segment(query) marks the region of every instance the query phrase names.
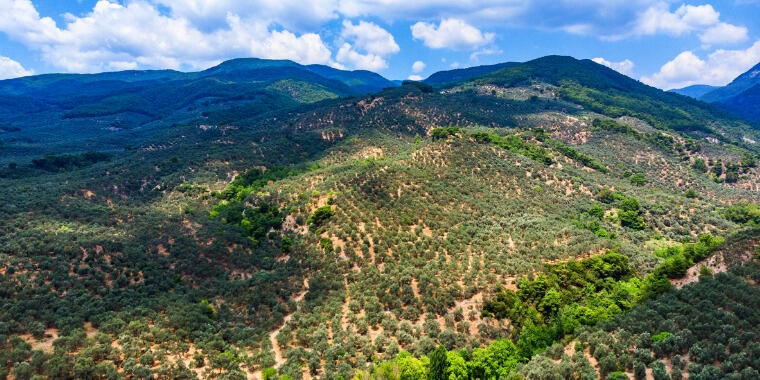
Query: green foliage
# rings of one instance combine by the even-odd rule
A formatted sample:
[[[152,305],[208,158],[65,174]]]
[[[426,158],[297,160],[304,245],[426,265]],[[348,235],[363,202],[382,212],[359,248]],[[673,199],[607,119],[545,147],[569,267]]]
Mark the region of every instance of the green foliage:
[[[760,224],[760,208],[757,204],[748,202],[739,202],[723,210],[723,216],[727,219],[735,223],[755,225]]]
[[[440,128],[435,128],[431,130],[430,134],[433,140],[439,140],[448,138],[449,136],[453,136],[463,131],[459,128],[455,127],[438,127]]]
[[[430,359],[430,363],[428,375],[429,380],[449,380],[449,364],[446,349],[440,344],[434,351],[430,353],[429,357]]]
[[[319,246],[327,253],[333,253],[334,251],[333,243],[332,242],[329,238],[324,238],[324,237],[320,239]]]
[[[538,128],[534,130],[534,135],[536,139],[547,144],[553,149],[561,153],[569,158],[579,162],[585,166],[599,171],[603,173],[607,173],[608,169],[594,158],[580,152],[566,144],[550,138],[542,129]]]
[[[128,114],[108,132],[111,142],[129,134],[131,147],[124,153],[114,148],[110,161],[66,171],[43,172],[14,157],[15,167],[6,165],[25,143],[26,128],[3,136],[2,192],[5,198],[0,229],[0,376],[30,365],[38,378],[193,378],[241,378],[242,370],[262,369],[262,378],[276,378],[275,351],[286,360],[278,365],[284,378],[299,378],[305,369],[314,377],[350,379],[356,368],[388,369],[390,375],[428,376],[434,363],[426,355],[439,345],[456,351],[446,352],[448,379],[476,378],[470,370],[505,378],[598,378],[583,354],[561,359],[563,348],[552,348],[552,360],[521,364],[571,332],[577,340],[589,325],[609,326],[641,298],[673,297],[667,276],[637,278],[606,273],[617,264],[561,266],[562,260],[614,249],[625,254],[632,269],[643,274],[670,257],[652,257],[644,247],[652,233],[620,227],[611,217],[624,201],[623,194],[641,201],[638,210],[658,237],[673,241],[697,231],[728,231],[737,224],[715,216],[715,210],[740,200],[757,201],[748,186],[718,185],[684,174],[685,156],[654,150],[654,160],[626,160],[646,145],[680,146],[659,133],[611,136],[593,132],[585,144],[573,145],[571,134],[586,130],[589,111],[554,97],[558,89],[542,84],[521,88],[497,88],[425,92],[414,86],[386,90],[377,96],[334,100],[303,106],[283,93],[295,86],[268,89],[236,98],[248,83],[219,98],[204,97],[230,85],[208,82],[209,89],[193,86],[175,102],[157,103],[140,116]],[[491,319],[479,320],[470,300],[478,294],[491,294],[494,284],[522,273],[535,273],[512,294],[517,324],[503,330]],[[587,346],[610,378],[617,370],[632,370],[630,357],[609,354],[617,346],[605,342]],[[724,156],[726,175],[744,152],[741,147],[704,142],[703,158]],[[331,212],[311,234],[303,233],[316,201],[312,194],[336,194],[329,202]],[[452,125],[462,129],[444,145],[416,140],[431,125]],[[17,336],[29,333],[47,341],[50,327],[60,332],[52,353],[36,353]],[[97,108],[78,107],[70,116],[95,110],[99,115],[131,108],[113,98]],[[730,304],[721,322],[754,321],[752,313]],[[670,208],[685,200],[674,179],[700,190],[701,200]],[[639,188],[617,173],[645,173],[648,182]],[[612,185],[615,189],[599,205],[586,194]],[[688,326],[655,325],[652,334],[670,330],[676,336]],[[145,130],[161,131],[160,138],[142,142],[138,136]],[[221,192],[210,192],[235,172],[241,173]],[[545,165],[564,155],[580,165]],[[86,150],[104,147],[75,144],[69,138],[60,143]],[[754,172],[739,167],[740,181],[751,181]],[[557,115],[578,118],[566,126],[555,123]],[[169,123],[154,119],[164,109],[172,110]],[[497,139],[470,137],[472,130],[497,135]],[[134,104],[154,100],[139,96],[120,99]],[[675,342],[673,336],[655,345],[661,351]],[[706,120],[704,125],[727,128],[723,120]],[[400,350],[412,351],[417,358],[395,358]],[[488,349],[488,343],[501,339],[502,350]],[[189,370],[178,357],[193,358]],[[79,130],[86,120],[69,119]],[[545,273],[546,261],[560,267]],[[531,129],[538,125],[548,129],[546,134]],[[290,214],[286,231],[280,224]],[[205,96],[185,104],[195,94]],[[758,308],[742,299],[750,311]],[[682,309],[660,313],[666,317]],[[274,343],[268,337],[279,330]]]
[[[604,203],[610,204],[621,198],[622,196],[610,189],[601,189],[597,195],[597,200]]]
[[[696,158],[693,164],[692,163],[692,168],[696,171],[700,173],[706,173],[708,169],[708,168],[705,162],[702,158]]]
[[[471,378],[489,379],[505,377],[515,368],[520,359],[518,355],[517,347],[508,339],[501,339],[493,342],[485,348],[476,348],[472,353],[472,358],[467,364],[469,374]]]
[[[702,234],[696,242],[674,245],[661,249],[655,251],[654,254],[665,259],[653,272],[653,276],[660,276],[670,278],[676,278],[681,277],[686,274],[687,269],[693,265],[705,259],[723,243],[724,239],[718,238],[708,234]]]
[[[476,132],[471,135],[475,140],[481,143],[487,143],[495,145],[515,153],[521,154],[536,161],[549,165],[554,162],[549,153],[544,149],[538,146],[525,142],[520,136],[516,135],[502,136],[493,132]]]
[[[672,333],[665,331],[664,331],[652,336],[651,339],[652,343],[657,343],[663,341],[668,338],[672,336]]]
[[[643,186],[646,182],[646,176],[642,173],[636,173],[629,177],[631,184],[638,186]]]
[[[620,202],[620,207],[621,209],[618,214],[618,217],[622,226],[637,230],[643,230],[646,226],[643,217],[642,218],[641,206],[636,198],[631,197],[624,199]]]
[[[620,123],[612,119],[597,119],[592,120],[592,129],[619,133],[625,134],[639,139],[641,138],[641,134],[630,126],[626,124]]]
[[[33,167],[47,171],[55,172],[73,170],[89,166],[102,161],[108,161],[111,159],[111,155],[98,152],[88,152],[74,155],[70,154],[58,155],[50,154],[43,157],[31,160]]]
[[[500,318],[507,318],[516,327],[528,326],[520,335],[518,346],[526,357],[530,357],[529,353],[542,349],[582,325],[590,325],[612,318],[614,315],[630,308],[639,296],[640,290],[640,281],[634,277],[627,257],[615,252],[610,252],[604,255],[578,261],[573,261],[547,266],[547,272],[532,280],[524,279],[518,281],[518,291],[504,290],[497,294],[495,298],[484,303],[483,314]]]
[[[327,220],[334,216],[335,214],[330,205],[325,205],[317,208],[307,220],[307,223],[313,226],[320,226]]]
[[[422,82],[409,80],[406,80],[402,81],[402,86],[412,86],[417,88],[424,93],[429,93],[433,92],[433,87],[430,85]]]

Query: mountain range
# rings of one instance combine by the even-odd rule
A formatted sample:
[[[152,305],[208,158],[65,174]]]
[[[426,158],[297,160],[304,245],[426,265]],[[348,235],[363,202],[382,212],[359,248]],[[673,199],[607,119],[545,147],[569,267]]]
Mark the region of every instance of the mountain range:
[[[52,74],[0,81],[0,188],[4,201],[0,211],[0,378],[409,379],[491,379],[756,378],[760,372],[760,260],[760,168],[760,129],[722,106],[651,87],[592,61],[549,55],[535,60],[435,73],[425,80],[393,82],[374,73],[259,59],[235,59],[201,72],[137,71],[81,75]]]
[[[760,122],[760,84],[760,62],[746,72],[740,75],[727,85],[722,87],[717,87],[701,85],[695,85],[671,91],[710,103],[712,103],[736,115],[756,122]]]

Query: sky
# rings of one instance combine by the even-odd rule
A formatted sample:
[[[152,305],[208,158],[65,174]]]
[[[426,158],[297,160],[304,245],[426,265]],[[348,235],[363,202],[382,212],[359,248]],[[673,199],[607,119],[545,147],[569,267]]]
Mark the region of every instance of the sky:
[[[440,70],[511,61],[525,61],[554,53],[593,60],[650,85],[664,89],[678,88],[694,84],[724,85],[760,61],[760,0],[669,1],[665,0],[105,0],[0,0],[0,79],[55,72],[87,73],[133,69],[173,69],[185,71],[203,70],[231,58],[247,57],[290,59],[303,64],[324,64],[343,69],[362,69],[374,71],[390,79],[420,79]]]

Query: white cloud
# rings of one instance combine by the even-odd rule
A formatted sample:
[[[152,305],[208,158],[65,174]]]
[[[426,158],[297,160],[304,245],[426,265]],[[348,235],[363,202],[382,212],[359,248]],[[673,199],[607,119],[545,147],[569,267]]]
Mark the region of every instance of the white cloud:
[[[32,75],[35,73],[31,70],[26,70],[20,63],[14,60],[4,56],[0,56],[0,79],[8,79]]]
[[[557,30],[575,34],[592,36],[614,40],[645,35],[665,34],[679,36],[686,33],[699,32],[719,22],[720,15],[711,4],[695,5],[683,4],[671,12],[672,0],[497,0],[472,1],[451,0],[340,0],[338,12],[349,17],[374,16],[388,21],[403,20],[434,20],[455,18],[480,28],[503,27],[516,27],[546,30]]]
[[[344,43],[339,49],[335,59],[342,64],[348,64],[354,68],[366,70],[377,71],[387,68],[387,62],[380,56],[373,54],[362,54],[356,51],[352,45],[348,43]]]
[[[258,22],[275,23],[287,29],[299,31],[307,31],[312,30],[325,22],[335,19],[339,16],[337,12],[339,0],[145,0],[169,9],[172,16],[178,18],[186,19],[202,30],[207,31],[225,27],[227,16],[231,14],[236,15],[246,20],[254,20]]]
[[[719,44],[729,44],[741,42],[746,40],[748,35],[748,31],[746,27],[737,26],[730,24],[721,22],[716,25],[711,27],[699,35],[699,37],[701,42],[706,45]]]
[[[420,61],[415,61],[412,66],[412,71],[415,73],[419,73],[423,71],[425,69],[426,65],[424,62]]]
[[[612,62],[605,59],[601,57],[598,57],[591,60],[597,63],[608,67],[625,75],[630,76],[632,72],[634,65],[632,61],[628,59],[618,62]]]
[[[160,68],[204,68],[228,58],[251,56],[275,59],[291,59],[301,63],[330,63],[331,53],[318,34],[308,33],[298,35],[286,30],[269,30],[268,23],[244,19],[233,13],[226,14],[223,26],[209,31],[195,26],[188,19],[173,15],[164,14],[152,4],[142,1],[133,1],[123,5],[103,0],[98,1],[91,12],[83,16],[66,15],[66,25],[60,27],[49,17],[40,17],[30,0],[11,0],[0,2],[0,13],[4,15],[0,20],[0,31],[40,52],[44,60],[50,64],[68,71],[87,72],[139,67]]]
[[[344,41],[336,55],[336,60],[342,64],[349,64],[355,68],[376,71],[387,68],[386,57],[400,51],[400,49],[392,35],[384,29],[373,23],[364,21],[355,24],[347,20],[343,22],[343,28],[341,32],[341,40]]]
[[[410,75],[407,79],[415,81],[420,81],[424,79],[421,76],[417,75]]]
[[[472,53],[471,53],[469,57],[471,61],[476,62],[480,61],[479,60],[480,56],[500,54],[504,51],[496,47],[486,47],[478,50]]]
[[[431,48],[436,49],[446,48],[456,50],[471,50],[492,42],[494,39],[494,33],[483,33],[478,29],[460,19],[450,18],[442,20],[438,26],[430,23],[420,22],[415,23],[411,28],[413,38],[417,40],[422,40],[425,45]]]
[[[681,53],[672,60],[664,64],[659,71],[649,76],[645,76],[640,79],[645,83],[664,89],[679,88],[695,84],[720,85],[725,85],[739,75],[745,72],[760,61],[760,39],[748,48],[743,50],[728,50],[720,49],[713,52],[704,59],[699,57],[691,51],[685,51]]]
[[[652,35],[660,33],[664,33],[672,35],[680,35],[694,30],[697,28],[711,25],[717,23],[719,19],[719,13],[715,11],[711,4],[707,4],[698,6],[686,5],[682,5],[674,12],[670,12],[668,4],[663,2],[650,7],[646,11],[639,15],[634,33],[640,35]]]
[[[648,36],[662,34],[673,36],[681,36],[697,32],[701,41],[706,49],[712,44],[729,44],[744,41],[747,37],[747,28],[720,21],[720,15],[711,4],[706,4],[697,6],[684,4],[671,13],[669,3],[659,2],[650,6],[644,11],[639,13],[629,30],[618,33],[602,33],[600,38],[608,40],[618,40],[634,36]]]
[[[341,33],[341,37],[347,40],[353,40],[357,48],[362,49],[370,53],[380,55],[387,55],[399,52],[400,49],[394,38],[389,32],[373,23],[362,21],[355,25],[350,21],[346,20],[343,23],[343,29]]]

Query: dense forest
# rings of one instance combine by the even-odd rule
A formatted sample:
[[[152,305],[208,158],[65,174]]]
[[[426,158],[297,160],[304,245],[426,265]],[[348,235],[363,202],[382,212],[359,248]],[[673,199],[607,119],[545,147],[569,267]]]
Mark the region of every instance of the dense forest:
[[[254,93],[241,92],[237,81],[214,91],[231,96],[215,103],[193,98],[170,118],[157,120],[169,103],[151,102],[150,121],[134,116],[140,137],[121,149],[54,150],[34,155],[22,139],[24,131],[3,126],[1,150],[15,151],[14,161],[0,167],[0,189],[5,197],[0,223],[0,378],[186,379],[494,379],[755,378],[758,370],[758,248],[760,216],[758,148],[742,137],[759,138],[750,125],[704,103],[650,88],[594,63],[563,57],[549,57],[445,83],[408,82],[364,95],[301,68],[292,79],[281,66],[276,79]],[[64,124],[79,116],[105,120],[108,107],[143,107],[110,94],[98,102],[71,110]],[[226,78],[244,79],[249,67],[244,70],[221,71]]]

